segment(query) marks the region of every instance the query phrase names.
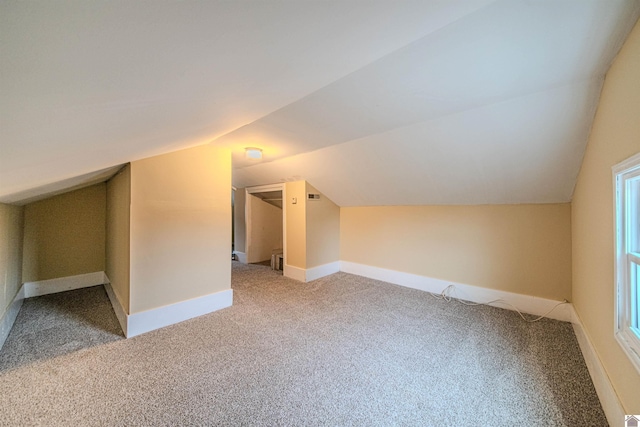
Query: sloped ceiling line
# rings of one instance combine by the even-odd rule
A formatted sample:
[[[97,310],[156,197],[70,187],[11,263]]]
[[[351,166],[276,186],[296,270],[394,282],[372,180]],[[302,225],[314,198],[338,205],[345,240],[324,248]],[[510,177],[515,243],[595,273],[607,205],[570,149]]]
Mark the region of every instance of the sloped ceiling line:
[[[239,185],[254,185],[277,181],[292,175],[301,176],[340,205],[417,204],[543,203],[570,201],[599,94],[603,76],[639,14],[638,2],[558,2],[554,8],[548,3],[503,1],[494,3],[404,47],[304,98],[216,141],[233,145],[237,141],[257,139],[267,145],[276,144],[281,150],[263,164],[244,168],[242,161],[235,164],[234,181]],[[449,144],[439,144],[440,163],[429,162],[427,152],[412,158],[400,152],[419,152],[427,140],[433,149],[436,137]],[[423,125],[427,123],[447,123],[450,116],[465,117],[464,121],[451,121],[457,128],[440,129],[438,136],[430,135]],[[483,115],[484,111],[512,101],[518,104],[519,118],[507,111]],[[519,153],[497,148],[506,136],[524,148]],[[460,159],[469,158],[469,145],[484,147],[467,162],[469,170],[459,170]],[[521,124],[519,130],[512,129],[505,116]],[[415,129],[404,133],[406,140],[395,138],[404,129]],[[536,93],[551,93],[542,102]],[[424,102],[415,97],[428,93]],[[508,189],[502,184],[506,179],[512,184]],[[460,135],[459,128],[469,129],[465,135]],[[538,132],[546,141],[533,138]],[[484,156],[489,151],[497,160]],[[423,163],[416,163],[414,158],[424,158]],[[359,164],[371,165],[365,171]],[[447,134],[458,135],[454,141]],[[477,181],[478,173],[486,178]],[[357,144],[358,151],[349,150]],[[267,167],[269,160],[277,162]]]
[[[563,202],[570,199],[575,178],[581,160],[593,113],[602,85],[602,77],[541,91],[437,118],[275,161],[234,170],[234,181],[240,186],[251,185],[255,182],[277,182],[288,176],[301,176],[341,206],[432,204],[532,203],[531,196],[539,203]],[[356,188],[354,192],[347,194],[344,188]],[[392,167],[388,165],[402,165],[402,169]]]
[[[0,2],[0,76],[0,117],[3,133],[0,148],[0,198],[62,179],[168,151],[210,142],[212,138],[251,122],[314,91],[424,35],[487,4],[493,0],[418,1],[412,0],[370,0],[365,3],[334,0],[295,2],[272,0],[181,2],[160,0],[150,9],[146,3],[122,1],[79,3],[71,0],[52,2]],[[134,99],[135,109],[98,109],[94,106],[128,105]]]
[[[210,142],[233,148],[234,185],[250,186],[303,177],[339,205],[542,203],[570,200],[604,74],[640,13],[640,0],[559,0],[552,2],[521,0],[369,0],[365,8],[358,2],[323,0],[298,3],[260,0],[181,3],[160,0],[153,9],[132,1],[79,4],[65,0],[47,3],[0,3],[0,76],[0,127],[3,131],[0,149],[0,201],[20,202],[10,195],[34,195],[69,178],[153,155]],[[242,157],[245,146],[258,146],[264,149],[264,163],[250,166]]]
[[[495,99],[479,105],[470,105],[459,110],[448,112],[437,117],[433,118],[429,118],[387,129],[350,140],[327,145],[328,146],[336,146],[353,142],[357,142],[372,137],[381,137],[385,135],[391,134],[395,131],[419,125],[458,114],[467,112],[504,103],[509,101],[527,97],[534,94],[579,85],[593,83],[602,83],[604,78],[604,74],[596,77],[586,77],[581,79],[571,80],[556,83],[544,88],[535,88],[528,92],[522,93],[512,96]],[[258,167],[263,164],[280,159],[270,159],[259,164],[251,163],[234,164],[234,170],[240,170],[245,168]],[[305,152],[306,153],[312,153],[327,147],[322,146]],[[591,108],[590,111],[595,112],[595,108]],[[594,106],[581,106],[587,108]],[[212,143],[216,144],[216,139]]]

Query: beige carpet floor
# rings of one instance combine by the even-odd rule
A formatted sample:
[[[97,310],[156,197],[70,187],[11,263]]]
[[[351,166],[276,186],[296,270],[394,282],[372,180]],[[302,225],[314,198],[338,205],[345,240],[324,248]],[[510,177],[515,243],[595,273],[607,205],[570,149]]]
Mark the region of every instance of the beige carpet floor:
[[[263,266],[233,263],[234,306],[217,312],[127,340],[122,337],[102,287],[97,287],[27,300],[0,355],[0,426],[176,426],[180,425],[261,426],[603,426],[607,425],[570,324],[547,319],[532,324],[524,322],[513,312],[486,306],[469,307],[435,299],[426,293],[352,275],[340,273],[303,285]]]

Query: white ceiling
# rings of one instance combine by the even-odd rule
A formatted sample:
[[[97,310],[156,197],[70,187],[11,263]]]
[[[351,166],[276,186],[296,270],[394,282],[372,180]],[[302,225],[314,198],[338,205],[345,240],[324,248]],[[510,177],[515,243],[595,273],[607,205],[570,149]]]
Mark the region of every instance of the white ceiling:
[[[452,204],[562,202],[571,198],[605,72],[640,13],[640,0],[527,0],[403,1],[399,0],[213,1],[96,1],[44,1],[0,3],[0,202],[18,203],[96,179],[104,169],[149,156],[209,142],[233,148],[234,184],[239,187],[304,178],[339,205]],[[263,147],[265,159],[257,165],[242,158],[245,146]]]

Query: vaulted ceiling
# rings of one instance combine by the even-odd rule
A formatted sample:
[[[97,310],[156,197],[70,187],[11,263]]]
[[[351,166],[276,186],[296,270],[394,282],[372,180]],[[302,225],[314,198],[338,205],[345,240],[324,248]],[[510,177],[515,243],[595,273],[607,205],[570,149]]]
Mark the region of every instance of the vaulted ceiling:
[[[0,3],[0,202],[17,203],[101,180],[126,162],[205,143],[222,144],[233,149],[234,184],[239,187],[305,179],[341,206],[370,205],[523,203],[568,202],[571,198],[605,74],[640,13],[639,0],[461,0],[333,0],[150,1],[33,1]],[[261,146],[265,159],[255,164],[243,159],[243,147]]]

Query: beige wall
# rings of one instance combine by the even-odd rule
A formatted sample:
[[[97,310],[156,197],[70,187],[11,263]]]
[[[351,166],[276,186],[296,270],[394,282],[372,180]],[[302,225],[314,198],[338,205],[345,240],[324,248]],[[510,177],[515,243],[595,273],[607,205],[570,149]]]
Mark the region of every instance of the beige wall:
[[[234,233],[235,235],[234,250],[242,253],[246,252],[246,241],[245,206],[246,192],[244,188],[238,188],[234,193]]]
[[[23,275],[23,282],[44,280],[101,271],[105,270],[105,226],[106,204],[106,184],[100,184],[56,196],[26,205],[25,209]]]
[[[542,205],[427,206],[373,207],[342,208],[340,229],[341,241],[341,260],[477,286],[558,300],[571,299],[571,232],[569,203]]]
[[[287,199],[282,201],[284,207],[286,203],[286,244],[285,264],[299,268],[306,269],[306,210],[305,199],[306,181],[297,181],[295,182],[287,182],[285,185],[285,190],[284,194]],[[297,203],[293,204],[293,198],[296,198]]]
[[[247,237],[247,249],[246,254],[248,263],[259,262],[271,259],[273,249],[283,249],[283,211],[277,207],[263,201],[259,198],[252,195],[247,195],[246,204],[249,208],[247,212],[250,216],[250,233]]]
[[[6,310],[13,300],[19,290],[22,283],[22,259],[24,208],[0,203],[0,322],[5,315]]]
[[[109,278],[112,288],[125,312],[129,314],[130,274],[130,183],[131,177],[129,164],[116,175],[109,180],[106,185],[106,273]]]
[[[231,259],[231,155],[229,149],[207,145],[192,148],[133,162],[131,166],[131,231],[130,314],[230,289]]]
[[[340,261],[340,208],[329,199],[308,183],[306,183],[306,193],[320,194],[321,198],[318,200],[306,201],[306,268],[310,268],[333,262]]]
[[[573,284],[574,305],[601,359],[627,414],[640,414],[640,377],[614,338],[614,231],[612,166],[640,151],[640,22],[633,30],[607,74],[575,191],[572,205],[573,241]]]

